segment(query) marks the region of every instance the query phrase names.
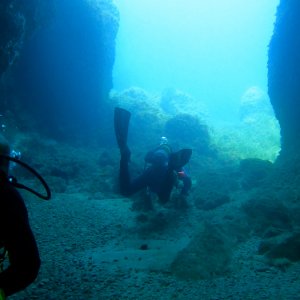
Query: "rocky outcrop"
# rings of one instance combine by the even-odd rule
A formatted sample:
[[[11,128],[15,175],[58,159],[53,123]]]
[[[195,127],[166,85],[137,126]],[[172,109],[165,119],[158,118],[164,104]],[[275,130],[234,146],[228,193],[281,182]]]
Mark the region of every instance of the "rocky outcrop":
[[[209,129],[206,123],[201,120],[196,116],[189,114],[185,113],[181,113],[176,115],[168,120],[165,125],[165,134],[172,140],[176,140],[186,147],[193,147],[199,154],[208,155],[213,153],[211,147]]]
[[[33,0],[24,1],[12,0],[3,0],[0,4],[0,102],[1,130],[7,135],[14,135],[18,127],[21,127],[16,118],[19,103],[16,98],[16,89],[11,71],[18,60],[22,51],[25,42],[39,25],[48,21],[53,11],[53,1]]]
[[[233,245],[234,243],[227,238],[225,231],[217,226],[206,223],[203,227],[183,250],[179,252],[171,265],[170,269],[172,273],[182,279],[196,280],[203,279],[210,279],[230,274],[230,267]]]
[[[54,9],[54,0],[45,1],[41,0],[30,0],[26,1],[10,0],[3,0],[0,4],[0,77],[3,84],[5,79],[4,73],[8,71],[18,60],[22,51],[24,44],[34,31],[36,29],[46,24],[50,20],[53,15]],[[1,95],[1,100],[0,104],[2,110],[3,104],[3,95]]]
[[[5,61],[1,70],[6,72],[6,80],[2,88],[1,102],[6,103],[4,110],[12,111],[20,118],[19,123],[24,127],[36,126],[42,132],[47,134],[51,137],[74,140],[80,137],[89,137],[101,124],[100,113],[106,108],[102,106],[112,86],[112,69],[114,61],[115,38],[118,30],[119,18],[118,12],[111,0],[103,0],[45,1],[54,4],[54,9],[50,12],[42,0],[29,0],[17,10],[10,14],[11,8],[20,1],[9,1],[5,16],[14,17],[22,10],[22,19],[24,24],[33,24],[34,33],[21,40],[22,30],[17,26],[18,31],[13,35],[13,29],[9,35],[10,41],[17,41],[14,52],[18,52],[18,58],[13,64],[9,64],[9,60],[3,54],[0,59]],[[48,11],[49,18],[36,19],[38,15],[43,15]],[[30,115],[26,122],[22,117],[27,114]],[[25,13],[34,10],[35,14]],[[16,24],[12,20],[10,24]],[[12,57],[13,51],[9,51]]]
[[[295,156],[299,154],[300,138],[300,73],[300,2],[297,0],[281,0],[280,5],[278,6],[275,26],[274,31],[269,48],[268,74],[269,96],[277,118],[280,124],[281,129],[282,149],[280,156],[281,159]]]

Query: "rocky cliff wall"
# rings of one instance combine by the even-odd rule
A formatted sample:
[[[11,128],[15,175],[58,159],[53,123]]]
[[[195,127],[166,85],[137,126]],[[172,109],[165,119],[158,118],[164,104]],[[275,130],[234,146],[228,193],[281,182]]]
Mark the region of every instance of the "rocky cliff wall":
[[[11,27],[6,36],[3,36],[0,42],[0,70],[1,74],[0,107],[2,114],[9,110],[18,120],[20,127],[28,127],[32,126],[52,137],[72,140],[81,136],[87,137],[99,127],[105,105],[105,101],[112,86],[112,71],[115,55],[115,38],[118,30],[119,18],[118,12],[111,0],[69,0],[61,1],[55,0],[47,1],[31,0],[25,2],[16,0],[6,1],[1,6],[1,15],[5,17],[3,21]]]
[[[276,21],[273,34],[269,48],[268,74],[269,96],[281,128],[281,139],[282,147],[280,159],[289,158],[299,154],[300,140],[300,1],[296,0],[281,0],[280,4],[277,9]]]

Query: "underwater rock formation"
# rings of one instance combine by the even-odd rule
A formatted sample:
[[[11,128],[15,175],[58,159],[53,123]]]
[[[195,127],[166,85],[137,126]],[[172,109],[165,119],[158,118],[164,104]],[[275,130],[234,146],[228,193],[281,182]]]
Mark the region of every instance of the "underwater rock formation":
[[[226,203],[230,202],[230,198],[228,195],[217,192],[212,191],[208,191],[205,196],[206,197],[197,196],[194,201],[194,205],[199,209],[204,210],[212,210],[217,208]]]
[[[300,70],[300,4],[299,0],[281,0],[280,4],[277,9],[277,16],[273,35],[269,47],[268,76],[268,86],[270,99],[281,128],[281,136],[282,150],[279,158],[287,158],[291,156],[299,155],[300,137]]]
[[[289,234],[285,236],[275,237],[271,238],[266,241],[264,241],[260,244],[258,253],[265,255],[269,264],[276,266],[284,270],[293,262],[300,261],[300,233],[293,234]]]
[[[18,61],[25,42],[33,34],[35,29],[47,23],[51,18],[54,8],[53,1],[33,0],[22,1],[16,0],[2,0],[0,3],[0,105],[1,127],[2,130],[8,138],[15,135],[18,128],[23,127],[18,121],[23,118],[23,124],[28,124],[24,113],[18,111],[19,103],[16,94],[17,89],[13,78],[12,69]],[[18,114],[19,119],[16,118]]]
[[[17,51],[22,34],[22,27],[21,20],[18,21],[17,19],[13,17],[10,7],[11,1],[2,1],[0,4],[0,75],[4,74],[3,73],[13,61]]]
[[[257,193],[256,197],[257,203],[251,199],[247,208],[248,215],[255,215],[257,231],[263,233],[263,240],[260,245],[259,254],[263,254],[271,264],[284,269],[300,257],[294,254],[299,252],[299,201],[300,197],[299,184],[300,180],[299,173],[300,156],[299,158],[300,134],[300,31],[300,2],[296,0],[281,0],[277,10],[276,21],[272,38],[269,47],[268,74],[268,89],[270,100],[281,129],[281,151],[273,172],[267,180],[260,194],[268,194],[266,199],[261,199]]]
[[[180,251],[171,266],[171,272],[182,279],[191,279],[195,280],[204,279],[209,279],[224,276],[230,272],[230,265],[232,253],[232,247],[234,243],[228,238],[222,229],[215,225],[209,224],[207,223],[182,251]]]
[[[253,159],[245,159],[240,161],[241,184],[241,185],[245,190],[249,190],[258,186],[263,183],[263,181],[270,173],[273,169],[272,168],[273,166],[271,162],[267,160]]]
[[[254,198],[249,199],[248,201],[243,204],[242,209],[245,213],[247,222],[251,225],[253,231],[264,238],[268,236],[273,234],[278,235],[284,232],[288,231],[292,231],[292,222],[290,216],[290,210],[285,202],[268,194],[262,194],[262,190],[260,195],[256,194]],[[272,234],[269,232],[273,232]]]
[[[186,113],[182,113],[176,115],[168,120],[165,125],[165,135],[172,140],[180,142],[185,147],[192,147],[200,154],[209,154],[212,152],[210,142],[210,138],[208,126],[201,120],[196,116],[191,115]]]
[[[142,149],[146,146],[145,152],[150,150],[146,147],[156,147],[159,143],[160,138],[163,134],[163,128],[166,118],[160,108],[156,105],[156,98],[141,88],[136,87],[132,87],[120,92],[112,92],[110,101],[113,106],[119,106],[128,110],[132,113],[130,126],[129,143],[138,148]],[[134,140],[134,143],[130,142]]]
[[[273,117],[274,115],[272,107],[268,98],[265,94],[259,87],[253,86],[246,90],[242,97],[240,102],[239,113],[240,119],[242,122],[249,123],[256,122],[260,115],[264,115],[266,116]]]
[[[10,70],[10,81],[13,86],[5,94],[8,110],[15,111],[18,106],[19,110],[15,113],[20,116],[28,113],[32,122],[42,131],[53,137],[74,140],[80,136],[87,137],[101,125],[100,113],[105,109],[103,105],[112,86],[112,70],[114,59],[115,39],[118,28],[119,17],[118,12],[111,0],[87,0],[59,1],[53,0],[48,2],[55,5],[52,15],[46,23],[38,22],[33,33],[29,38],[22,40],[21,46],[19,50],[19,58]],[[43,15],[47,9],[46,5],[41,4],[46,1],[31,0],[22,5],[24,10],[29,11],[31,6],[36,10],[35,15],[26,17],[26,24],[32,23],[36,15]],[[26,127],[31,125],[23,121]],[[12,35],[10,40],[15,40]],[[14,3],[18,1],[9,1]]]
[[[172,88],[168,88],[163,90],[160,98],[160,106],[163,111],[168,114],[173,115],[185,113],[196,115],[201,119],[207,119],[207,109],[203,103],[199,99],[195,99],[190,95],[180,90]]]
[[[16,63],[21,53],[23,46],[26,41],[34,31],[35,29],[44,25],[50,20],[53,15],[54,9],[54,1],[32,0],[23,1],[11,0],[2,0],[0,4],[0,74],[1,80],[3,80],[2,75]]]

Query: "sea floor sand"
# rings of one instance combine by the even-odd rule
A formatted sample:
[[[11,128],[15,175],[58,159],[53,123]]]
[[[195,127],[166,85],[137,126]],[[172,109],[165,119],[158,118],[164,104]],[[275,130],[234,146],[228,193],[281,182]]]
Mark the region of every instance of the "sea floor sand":
[[[224,276],[208,280],[187,280],[176,278],[169,268],[176,255],[188,242],[197,226],[197,220],[192,209],[174,215],[174,222],[161,231],[152,232],[138,229],[137,212],[132,210],[131,200],[124,198],[97,200],[86,194],[54,194],[52,200],[48,202],[25,196],[32,226],[38,242],[42,261],[41,269],[37,280],[29,288],[9,298],[16,300],[27,299],[71,300],[116,299],[211,299],[300,299],[300,264],[296,264],[283,271],[263,264],[256,253],[258,241],[254,238],[234,249],[233,262],[234,272]],[[166,209],[159,213],[168,213]]]

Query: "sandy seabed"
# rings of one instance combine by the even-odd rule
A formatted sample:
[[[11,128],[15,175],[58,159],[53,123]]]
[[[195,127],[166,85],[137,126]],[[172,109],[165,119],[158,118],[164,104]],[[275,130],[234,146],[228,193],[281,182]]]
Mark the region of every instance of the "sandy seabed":
[[[38,278],[29,288],[9,298],[14,300],[29,299],[70,299],[75,300],[92,299],[215,299],[300,299],[300,264],[294,264],[284,271],[263,264],[257,254],[258,241],[254,238],[241,245],[234,250],[233,264],[236,270],[225,276],[207,280],[180,279],[170,272],[170,265],[178,252],[185,247],[191,238],[199,216],[191,206],[186,212],[178,212],[163,231],[149,232],[138,230],[137,212],[132,210],[132,203],[130,199],[123,198],[109,199],[97,199],[85,194],[54,194],[52,201],[40,201],[26,193],[25,197],[33,230],[39,246],[42,264]],[[168,213],[166,208],[159,213]]]

